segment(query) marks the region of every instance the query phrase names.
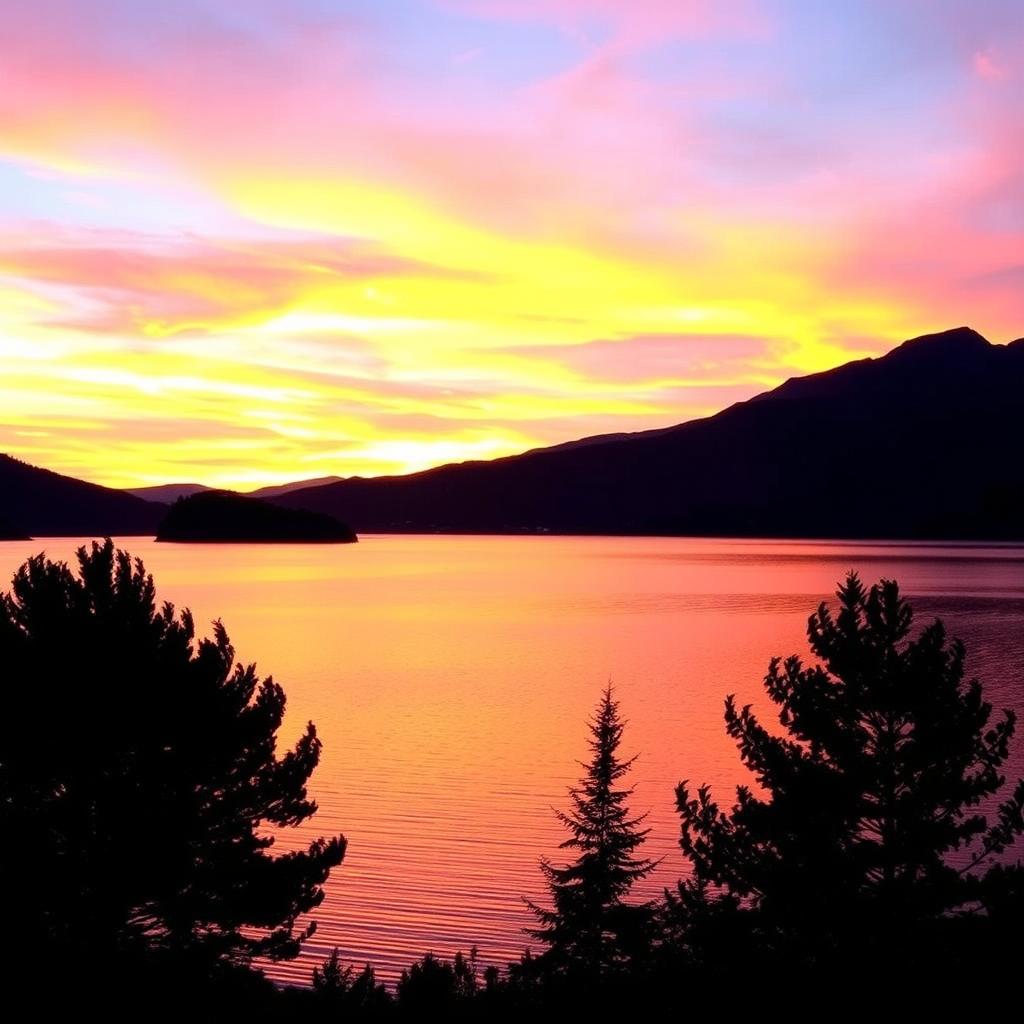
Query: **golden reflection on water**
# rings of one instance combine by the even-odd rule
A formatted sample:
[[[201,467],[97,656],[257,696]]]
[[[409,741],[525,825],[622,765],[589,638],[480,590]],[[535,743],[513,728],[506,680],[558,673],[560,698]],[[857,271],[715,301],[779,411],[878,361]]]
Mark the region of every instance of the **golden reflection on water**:
[[[386,980],[428,949],[445,955],[477,942],[484,961],[503,963],[525,948],[522,929],[531,922],[521,897],[544,897],[537,862],[542,853],[558,859],[559,829],[550,808],[560,807],[586,753],[586,720],[610,678],[628,720],[623,753],[639,752],[632,810],[649,812],[648,854],[665,860],[636,895],[654,896],[683,872],[672,793],[679,779],[712,783],[723,802],[744,775],[722,725],[722,698],[731,691],[771,716],[760,683],[771,655],[803,652],[806,618],[851,567],[867,581],[897,577],[922,619],[939,614],[968,644],[969,668],[980,676],[996,706],[1024,707],[1024,548],[632,538],[369,536],[356,546],[164,545],[133,537],[123,542],[155,575],[159,597],[193,609],[198,625],[222,618],[239,655],[282,683],[290,700],[280,742],[289,746],[306,720],[314,720],[325,749],[311,788],[321,808],[307,834],[345,833],[350,842],[347,859],[330,880],[316,935],[301,960],[270,968],[277,977],[307,980],[311,964],[336,945],[357,964],[372,960]],[[44,548],[50,556],[71,559],[77,540],[0,543],[0,572],[6,581],[24,558]],[[1011,773],[1023,770],[1020,746]]]

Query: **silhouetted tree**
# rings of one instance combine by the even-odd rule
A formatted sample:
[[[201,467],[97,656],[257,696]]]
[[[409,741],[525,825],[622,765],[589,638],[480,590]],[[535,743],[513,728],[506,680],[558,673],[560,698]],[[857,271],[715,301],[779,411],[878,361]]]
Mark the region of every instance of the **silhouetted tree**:
[[[620,761],[617,754],[624,726],[611,687],[607,687],[590,726],[592,755],[580,784],[570,789],[571,811],[555,813],[570,833],[560,848],[578,851],[577,859],[561,868],[544,859],[540,864],[553,903],[549,909],[527,901],[541,926],[528,933],[546,944],[545,961],[558,970],[599,974],[625,963],[641,941],[648,909],[622,903],[634,882],[647,875],[656,863],[633,855],[649,831],[639,828],[645,816],[630,818],[626,803],[633,790],[615,786],[628,771],[636,758]]]
[[[477,948],[473,947],[468,957],[458,951],[452,961],[447,961],[429,953],[402,972],[396,988],[397,1004],[402,1011],[415,1015],[427,1012],[450,1013],[458,1008],[464,1012],[477,994],[479,985],[477,974]]]
[[[657,969],[677,973],[682,969],[701,972],[714,971],[726,964],[732,971],[738,962],[745,963],[756,948],[751,933],[751,922],[740,901],[732,894],[719,892],[704,879],[699,877],[680,880],[674,890],[666,890],[663,901],[657,906],[656,935]]]
[[[342,965],[339,947],[334,947],[329,955],[320,966],[313,968],[311,979],[312,988],[314,992],[330,995],[347,992],[352,982],[353,968],[349,965]]]
[[[865,589],[852,572],[838,591],[839,609],[835,617],[824,602],[808,621],[808,637],[818,664],[805,665],[798,657],[772,660],[764,686],[779,710],[782,735],[766,731],[747,705],[740,709],[731,695],[726,702],[726,727],[764,794],[740,786],[734,807],[723,813],[704,785],[693,795],[684,781],[677,790],[684,854],[692,861],[697,881],[720,887],[725,896],[755,911],[765,942],[818,963],[836,962],[856,947],[858,955],[884,957],[897,946],[907,956],[944,914],[973,908],[984,897],[974,870],[1013,841],[1023,828],[1024,782],[1018,784],[991,826],[977,805],[999,791],[1015,718],[1009,710],[994,722],[978,681],[964,681],[964,647],[949,641],[939,620],[911,639],[912,611],[892,580]]]
[[[314,925],[296,929],[296,918],[320,904],[328,872],[344,858],[345,840],[339,836],[273,856],[273,831],[302,824],[316,812],[305,786],[319,759],[320,745],[311,722],[293,749],[278,757],[275,738],[286,707],[283,689],[248,665],[237,664],[226,630],[218,621],[212,638],[195,642],[191,613],[156,604],[154,582],[141,563],[107,541],[78,549],[78,573],[39,554],[21,567],[0,605],[0,877],[7,930],[16,928],[26,962],[59,956],[85,973],[115,974],[118,962],[177,964],[201,977],[220,967],[246,968],[253,957],[291,958]]]
[[[323,963],[312,971],[312,990],[317,1001],[331,1010],[343,1011],[344,1016],[363,1019],[379,1016],[389,1009],[393,1001],[384,986],[377,982],[374,968],[368,963],[358,975],[351,966],[342,964],[339,950],[336,946]]]

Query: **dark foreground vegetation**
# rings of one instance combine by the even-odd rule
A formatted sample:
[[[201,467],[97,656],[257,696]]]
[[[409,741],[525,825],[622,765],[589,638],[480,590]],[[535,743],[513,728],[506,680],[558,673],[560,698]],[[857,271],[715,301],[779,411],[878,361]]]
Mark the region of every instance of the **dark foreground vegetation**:
[[[289,750],[276,750],[285,701],[281,687],[237,661],[223,626],[197,643],[190,614],[156,603],[153,581],[140,565],[108,542],[79,550],[78,572],[40,556],[23,565],[0,604],[0,896],[4,910],[3,991],[9,1004],[28,1002],[39,1020],[66,1006],[113,1019],[259,1020],[612,1018],[782,1006],[796,1016],[857,1007],[859,1012],[1004,994],[1019,965],[1024,908],[1024,872],[1008,853],[1024,828],[1024,781],[1008,787],[1001,772],[1014,731],[1013,713],[994,714],[976,681],[964,680],[964,649],[936,622],[918,631],[894,581],[866,588],[851,574],[839,590],[837,610],[821,605],[807,624],[814,661],[774,660],[764,682],[780,726],[766,729],[751,708],[726,700],[725,725],[758,789],[742,787],[724,808],[704,785],[678,785],[683,881],[652,903],[631,900],[630,887],[655,866],[642,856],[643,820],[629,813],[628,760],[619,755],[624,723],[611,690],[604,691],[590,726],[591,756],[564,812],[564,861],[541,864],[549,895],[534,910],[534,950],[503,970],[479,969],[474,950],[448,961],[428,954],[407,969],[392,993],[378,983],[372,968],[342,963],[336,952],[314,971],[309,989],[276,989],[253,967],[254,957],[293,958],[313,928],[296,922],[321,902],[327,874],[344,860],[345,838],[331,836],[284,856],[274,853],[266,831],[296,826],[316,813],[305,789],[321,750],[312,723]]]

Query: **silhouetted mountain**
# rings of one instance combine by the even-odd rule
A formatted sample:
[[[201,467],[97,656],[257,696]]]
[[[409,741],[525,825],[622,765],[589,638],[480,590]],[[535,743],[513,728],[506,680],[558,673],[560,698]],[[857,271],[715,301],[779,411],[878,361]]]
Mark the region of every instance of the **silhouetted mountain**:
[[[263,487],[246,493],[251,497],[260,498],[272,498],[298,490],[322,486],[343,480],[338,476],[325,476],[325,477],[302,480],[284,484]]]
[[[159,520],[166,511],[166,506],[145,501],[125,492],[89,483],[32,466],[6,455],[0,455],[0,512],[15,531],[32,537],[47,536],[152,535]]]
[[[148,501],[170,504],[182,497],[185,497],[213,489],[202,484],[190,483],[173,483],[125,489],[125,492]]]
[[[266,543],[285,542],[322,543],[348,543],[357,541],[357,537],[351,529],[328,514],[281,507],[259,499],[242,496],[232,492],[211,490],[180,499],[170,509],[158,528],[156,537],[157,541]]]
[[[217,489],[199,483],[173,483],[167,484],[125,489],[125,492],[147,500],[171,504],[180,498]],[[343,479],[338,476],[325,476],[325,477],[300,480],[289,483],[267,486],[244,492],[233,491],[230,493],[242,493],[253,498],[270,498],[293,491],[335,482]]]
[[[340,515],[361,532],[506,532],[920,538],[1024,538],[1024,340],[998,347],[966,327],[909,341],[881,358],[859,360],[827,372],[792,379],[772,391],[708,417],[666,429],[594,438],[487,462],[453,464],[402,477],[354,478],[281,496],[280,503]]]

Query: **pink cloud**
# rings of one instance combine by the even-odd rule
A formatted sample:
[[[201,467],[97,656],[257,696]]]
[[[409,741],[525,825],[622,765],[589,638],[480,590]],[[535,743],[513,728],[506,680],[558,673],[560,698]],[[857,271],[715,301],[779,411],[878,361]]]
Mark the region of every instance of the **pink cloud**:
[[[44,225],[33,225],[0,247],[0,275],[72,290],[87,298],[80,311],[71,311],[59,322],[85,330],[122,333],[135,331],[147,324],[158,323],[166,330],[193,329],[208,321],[271,313],[300,301],[310,288],[321,286],[326,279],[361,281],[414,274],[449,277],[450,271],[390,255],[378,245],[332,238],[221,239],[216,241],[193,236],[171,238],[120,231],[68,231]]]
[[[1000,81],[1010,77],[1007,69],[990,50],[975,53],[973,59],[973,67],[975,72],[979,77],[991,81]]]
[[[289,176],[352,177],[412,195],[457,217],[513,236],[540,235],[654,266],[678,266],[681,279],[707,239],[689,231],[693,214],[734,234],[746,227],[828,245],[802,272],[829,292],[908,299],[916,308],[944,310],[971,298],[974,281],[1013,264],[1024,149],[1013,95],[999,75],[1019,63],[1019,41],[1006,32],[997,45],[975,31],[955,49],[953,61],[961,78],[973,52],[975,72],[959,110],[937,96],[913,124],[953,127],[933,137],[903,138],[885,118],[809,131],[798,109],[791,121],[715,118],[713,108],[749,95],[784,111],[801,103],[799,88],[765,78],[765,71],[699,63],[662,78],[647,77],[639,53],[667,39],[749,36],[767,29],[758,5],[675,0],[451,0],[446,7],[486,18],[547,24],[579,34],[597,21],[603,29],[574,62],[543,80],[475,92],[472,77],[424,83],[403,68],[388,44],[386,25],[294,13],[298,9],[268,1],[255,6],[273,32],[247,33],[211,18],[193,26],[170,18],[147,53],[118,49],[84,3],[42,1],[17,6],[5,26],[5,90],[0,93],[0,133],[38,151],[106,160],[115,174],[137,162],[211,186],[239,169],[288,181]],[[302,278],[281,254],[239,257],[228,240],[222,253],[201,252],[196,273],[220,274],[238,294],[288,299]],[[54,256],[55,267],[83,274],[86,261],[118,281],[128,279],[130,257],[99,244],[91,254]],[[181,304],[183,316],[215,310],[221,300],[197,293]],[[143,312],[174,313],[135,280],[120,290],[144,295]],[[994,301],[1003,319],[1021,304],[1001,291]],[[159,283],[154,253],[147,254],[146,274]],[[471,60],[456,73],[471,77],[480,61]],[[163,255],[165,267],[178,267],[173,253]],[[37,252],[34,273],[46,275]]]
[[[749,336],[677,334],[673,335],[642,335],[616,339],[600,339],[577,345],[533,346],[527,350],[513,350],[524,358],[549,360],[594,380],[620,383],[625,386],[682,383],[694,388],[727,386],[731,387],[757,377],[758,367],[777,372],[778,356],[784,345],[770,339]]]
[[[991,88],[1001,80],[979,73],[944,112],[950,125],[950,142],[945,152],[932,153],[928,172],[906,178],[880,202],[871,193],[850,199],[858,220],[847,229],[843,258],[827,281],[831,287],[865,287],[875,294],[886,294],[919,308],[932,326],[966,321],[976,323],[999,341],[1018,336],[1024,326],[1024,308],[1019,271],[1024,245],[1024,122],[1020,117],[1020,98],[1012,88]],[[1017,65],[1024,59],[1024,27],[1015,36],[1007,33],[999,52],[1014,55]]]
[[[502,233],[550,235],[637,252],[650,247],[659,260],[685,246],[660,215],[666,201],[699,202],[707,186],[693,172],[692,158],[706,130],[694,109],[699,101],[743,90],[742,77],[707,66],[687,70],[684,83],[651,83],[630,60],[636,49],[675,36],[743,32],[756,21],[754,5],[701,2],[533,2],[473,6],[482,16],[531,20],[605,18],[614,26],[613,36],[549,78],[478,94],[459,77],[424,88],[397,63],[383,27],[344,18],[285,17],[277,4],[260,4],[274,31],[259,37],[214,20],[159,35],[159,52],[135,53],[107,46],[102,23],[77,14],[75,4],[41,0],[41,7],[23,5],[7,30],[12,58],[5,68],[6,91],[0,94],[0,145],[43,160],[77,159],[120,175],[141,174],[213,187],[238,171],[278,178],[340,176],[410,193],[456,216]],[[476,59],[456,66],[456,75],[472,75]]]

